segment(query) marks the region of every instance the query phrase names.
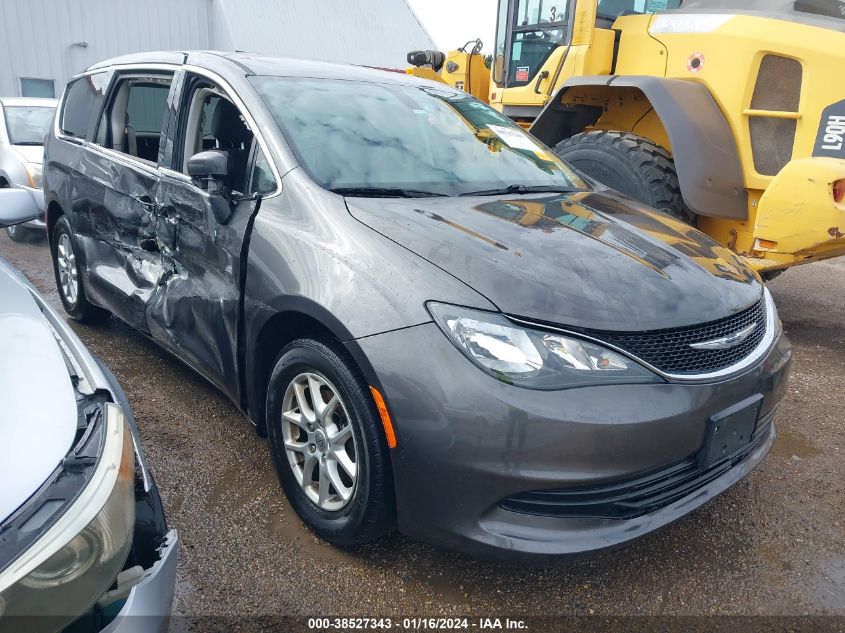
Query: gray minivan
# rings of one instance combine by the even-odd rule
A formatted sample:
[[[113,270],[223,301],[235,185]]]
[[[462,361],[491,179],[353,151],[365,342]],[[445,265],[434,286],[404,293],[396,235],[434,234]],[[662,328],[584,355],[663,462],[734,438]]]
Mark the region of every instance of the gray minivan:
[[[172,52],[135,55],[97,64],[68,85],[46,147],[47,220],[57,281],[66,312],[89,323],[117,315],[195,369],[234,401],[260,435],[267,435],[281,484],[294,509],[321,536],[338,545],[356,545],[397,527],[412,537],[479,553],[530,558],[589,551],[622,543],[680,518],[743,478],[764,458],[775,440],[773,417],[785,390],[791,354],[771,296],[744,261],[694,229],[584,178],[504,116],[459,90],[386,71],[238,53]]]

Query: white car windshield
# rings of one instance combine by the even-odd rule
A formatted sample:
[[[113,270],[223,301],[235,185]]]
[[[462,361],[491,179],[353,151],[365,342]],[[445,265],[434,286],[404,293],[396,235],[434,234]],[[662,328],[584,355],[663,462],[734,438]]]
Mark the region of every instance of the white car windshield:
[[[412,195],[453,195],[489,194],[509,188],[514,192],[542,190],[566,190],[587,188],[586,183],[548,149],[507,118],[467,94],[447,87],[372,83],[361,81],[260,76],[251,78],[302,165],[316,182],[325,188],[350,195],[365,195],[368,189],[374,195],[406,192]]]
[[[40,106],[5,106],[4,111],[7,131],[10,143],[14,145],[43,145],[45,137],[52,121],[55,108]]]

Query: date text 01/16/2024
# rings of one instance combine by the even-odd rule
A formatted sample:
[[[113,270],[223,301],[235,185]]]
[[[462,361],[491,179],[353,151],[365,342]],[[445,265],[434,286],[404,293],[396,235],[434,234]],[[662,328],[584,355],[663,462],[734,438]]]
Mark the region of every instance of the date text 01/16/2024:
[[[516,630],[527,631],[528,627],[525,620],[493,617],[489,618],[431,618],[421,617],[387,618],[348,617],[350,618],[308,618],[308,630],[321,631],[391,630],[408,631],[484,630]]]

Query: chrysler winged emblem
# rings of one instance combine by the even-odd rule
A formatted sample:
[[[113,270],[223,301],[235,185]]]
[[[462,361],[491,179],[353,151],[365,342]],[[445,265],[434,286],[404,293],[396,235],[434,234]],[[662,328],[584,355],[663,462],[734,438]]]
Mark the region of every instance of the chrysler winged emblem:
[[[729,349],[738,345],[747,338],[757,327],[756,322],[730,335],[712,340],[695,343],[690,344],[690,347],[697,350],[724,350]]]

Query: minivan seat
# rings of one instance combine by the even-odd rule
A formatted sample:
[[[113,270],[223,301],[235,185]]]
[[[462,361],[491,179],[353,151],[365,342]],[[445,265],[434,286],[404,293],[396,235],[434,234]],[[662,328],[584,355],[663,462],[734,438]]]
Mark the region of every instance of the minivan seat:
[[[221,98],[216,105],[212,119],[211,130],[217,144],[217,148],[228,152],[230,157],[229,166],[229,188],[243,193],[245,186],[246,169],[253,135],[241,118],[238,109],[230,102]]]

